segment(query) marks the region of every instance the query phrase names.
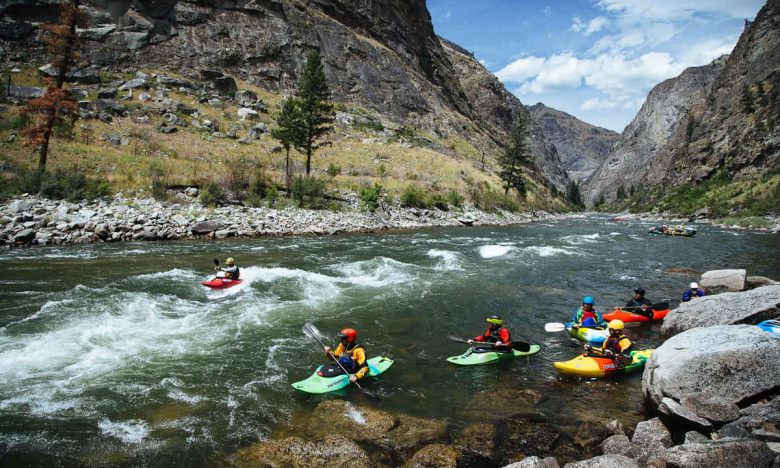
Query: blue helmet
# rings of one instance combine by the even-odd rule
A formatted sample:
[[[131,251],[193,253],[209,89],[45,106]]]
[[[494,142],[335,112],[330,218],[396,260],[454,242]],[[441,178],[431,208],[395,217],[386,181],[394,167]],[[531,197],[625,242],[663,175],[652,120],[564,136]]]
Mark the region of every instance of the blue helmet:
[[[585,296],[583,300],[583,304],[595,305],[595,301],[593,297],[591,296]]]

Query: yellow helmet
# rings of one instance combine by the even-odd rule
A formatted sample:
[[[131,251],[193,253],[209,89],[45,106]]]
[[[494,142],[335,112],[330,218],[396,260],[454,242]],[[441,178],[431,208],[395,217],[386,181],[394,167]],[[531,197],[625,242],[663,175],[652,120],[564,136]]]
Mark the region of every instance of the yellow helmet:
[[[624,328],[624,322],[621,320],[617,319],[613,319],[613,320],[609,322],[608,327],[610,329],[619,330],[623,330]]]
[[[234,265],[235,263],[234,259],[231,257],[230,257],[226,259],[226,264],[230,265]]]
[[[492,324],[501,325],[503,322],[502,318],[500,316],[494,315],[487,318],[486,321]]]

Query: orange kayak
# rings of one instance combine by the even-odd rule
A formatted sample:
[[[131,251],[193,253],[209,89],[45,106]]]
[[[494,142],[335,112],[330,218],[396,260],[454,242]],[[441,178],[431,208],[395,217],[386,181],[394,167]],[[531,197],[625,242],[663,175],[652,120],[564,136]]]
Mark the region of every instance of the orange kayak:
[[[647,322],[652,320],[647,317],[621,308],[615,308],[613,311],[603,314],[604,320],[609,321],[616,319],[622,320],[624,322]],[[652,310],[653,314],[652,321],[662,320],[669,312],[671,310],[667,308],[662,310]]]

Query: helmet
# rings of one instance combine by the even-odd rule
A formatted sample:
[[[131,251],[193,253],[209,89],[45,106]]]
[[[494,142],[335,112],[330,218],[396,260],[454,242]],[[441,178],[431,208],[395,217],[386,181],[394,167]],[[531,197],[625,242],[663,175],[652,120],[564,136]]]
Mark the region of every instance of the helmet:
[[[634,293],[635,293],[639,294],[644,295],[646,291],[645,290],[645,289],[641,287],[638,287],[634,288]]]
[[[491,324],[500,325],[503,323],[503,319],[500,316],[496,315],[492,315],[485,320]]]
[[[621,320],[617,319],[613,319],[613,320],[609,322],[608,327],[609,329],[618,330],[623,330],[624,328],[624,322]]]
[[[357,335],[357,331],[351,328],[345,328],[340,331],[338,335],[340,339],[346,338],[349,344],[350,343],[354,343],[356,339]]]
[[[698,284],[696,282],[692,282],[691,284],[690,282],[690,289],[698,289]]]
[[[234,265],[235,263],[234,259],[231,257],[230,257],[226,259],[226,264],[230,265]]]
[[[583,304],[595,305],[595,301],[593,297],[591,296],[585,296],[583,300]]]

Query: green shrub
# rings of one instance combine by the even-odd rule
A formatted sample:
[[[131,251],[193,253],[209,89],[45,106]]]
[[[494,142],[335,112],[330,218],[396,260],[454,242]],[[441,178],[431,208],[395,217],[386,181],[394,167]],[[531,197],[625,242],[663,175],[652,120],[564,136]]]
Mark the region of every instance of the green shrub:
[[[427,193],[420,187],[411,183],[403,191],[400,198],[402,206],[406,207],[423,208],[429,208]]]
[[[490,185],[486,183],[477,184],[471,191],[471,198],[476,207],[487,212],[494,212],[499,210],[512,211],[520,211],[520,205],[515,198],[502,192],[494,190]]]
[[[446,200],[449,205],[458,208],[462,208],[465,201],[465,197],[460,193],[454,190],[450,190],[446,196]]]
[[[438,192],[430,193],[427,198],[427,202],[428,206],[440,209],[446,211],[450,208],[449,207],[446,197],[442,194]]]
[[[328,175],[332,178],[333,178],[340,174],[341,172],[341,168],[333,163],[331,162],[328,167],[327,170]]]
[[[111,189],[109,184],[106,180],[89,178],[83,171],[75,168],[58,168],[53,171],[41,172],[37,170],[18,170],[12,182],[11,193],[37,193],[44,197],[52,199],[66,199],[70,201],[92,200],[98,198],[106,197],[111,195]]]
[[[150,173],[151,189],[153,197],[158,200],[165,200],[167,196],[167,179],[166,174],[163,168],[156,164],[152,164],[149,169]]]
[[[199,199],[204,206],[213,207],[217,206],[223,203],[226,197],[225,191],[222,186],[211,180],[201,191]]]
[[[381,194],[382,186],[376,183],[373,187],[364,189],[361,192],[361,203],[368,211],[373,212],[378,208],[379,199]]]
[[[297,201],[299,207],[313,209],[323,209],[327,207],[326,192],[326,184],[325,180],[317,178],[313,176],[303,176],[299,175],[294,180],[291,189],[293,198]]]

